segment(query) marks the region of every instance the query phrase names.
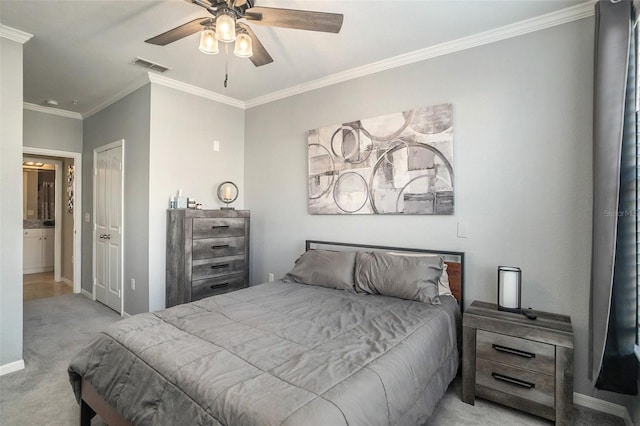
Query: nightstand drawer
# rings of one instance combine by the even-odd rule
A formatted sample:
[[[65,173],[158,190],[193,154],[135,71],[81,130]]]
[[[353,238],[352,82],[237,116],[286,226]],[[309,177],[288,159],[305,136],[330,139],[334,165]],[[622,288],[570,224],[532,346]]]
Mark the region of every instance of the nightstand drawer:
[[[210,277],[240,273],[244,272],[245,265],[244,256],[232,256],[234,257],[229,257],[206,259],[194,260],[192,268],[192,280],[198,280]]]
[[[235,275],[231,275],[220,277],[209,278],[203,280],[193,281],[192,285],[191,298],[192,301],[219,294],[227,293],[228,292],[241,289],[245,287],[244,274],[237,274]]]
[[[224,237],[244,236],[245,232],[245,220],[242,218],[193,218],[193,239]]]
[[[538,372],[549,375],[555,375],[555,346],[530,340],[482,330],[477,330],[476,345],[477,357],[492,360],[496,362],[505,364]]]
[[[478,396],[484,396],[482,387],[492,389],[523,398],[530,401],[539,403],[550,407],[554,407],[555,387],[555,376],[538,373],[482,359],[478,358],[476,368],[476,383],[478,387],[477,392]]]
[[[245,238],[241,237],[231,237],[227,238],[214,238],[193,240],[193,252],[192,256],[194,260],[201,259],[208,259],[218,257],[233,256],[243,254],[245,250]]]

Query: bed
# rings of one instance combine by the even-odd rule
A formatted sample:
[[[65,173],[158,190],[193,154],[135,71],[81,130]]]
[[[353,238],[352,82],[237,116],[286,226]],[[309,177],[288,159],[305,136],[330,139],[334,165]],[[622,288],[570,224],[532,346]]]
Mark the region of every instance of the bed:
[[[306,241],[306,250],[284,279],[158,311],[136,315],[107,327],[73,358],[69,366],[70,381],[80,406],[80,425],[88,425],[96,412],[108,425],[348,425],[412,425],[425,423],[458,371],[464,274],[464,253],[316,241]],[[395,294],[413,274],[437,275],[436,294],[430,281],[419,279],[417,300],[406,300],[404,294]],[[450,293],[442,292],[442,279],[448,275]]]

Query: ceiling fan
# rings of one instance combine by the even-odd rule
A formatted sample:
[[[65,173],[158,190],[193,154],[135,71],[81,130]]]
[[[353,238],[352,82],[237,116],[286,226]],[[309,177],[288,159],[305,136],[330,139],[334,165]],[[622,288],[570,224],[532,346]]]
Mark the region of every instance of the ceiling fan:
[[[235,42],[235,55],[242,57],[249,57],[253,63],[257,67],[273,62],[272,58],[250,27],[247,23],[259,25],[334,33],[339,33],[343,20],[343,14],[254,6],[254,0],[184,0],[202,7],[213,16],[198,18],[144,41],[151,44],[163,46],[198,32],[201,32],[200,48],[202,52],[211,54],[218,53],[218,41],[228,43]]]

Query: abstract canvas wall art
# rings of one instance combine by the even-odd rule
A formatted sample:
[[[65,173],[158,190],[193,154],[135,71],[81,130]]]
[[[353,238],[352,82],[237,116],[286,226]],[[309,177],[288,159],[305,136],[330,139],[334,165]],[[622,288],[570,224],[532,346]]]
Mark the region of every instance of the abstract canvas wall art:
[[[454,210],[453,123],[452,104],[443,104],[320,128],[308,131],[309,213],[314,214],[397,214],[420,215],[452,215]]]

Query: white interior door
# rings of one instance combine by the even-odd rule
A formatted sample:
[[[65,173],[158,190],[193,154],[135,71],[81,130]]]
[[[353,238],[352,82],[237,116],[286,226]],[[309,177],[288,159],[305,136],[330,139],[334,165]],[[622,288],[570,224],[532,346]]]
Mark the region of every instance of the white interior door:
[[[95,294],[96,300],[106,305],[117,312],[122,313],[122,228],[123,194],[123,149],[122,140],[94,151],[94,274]]]

